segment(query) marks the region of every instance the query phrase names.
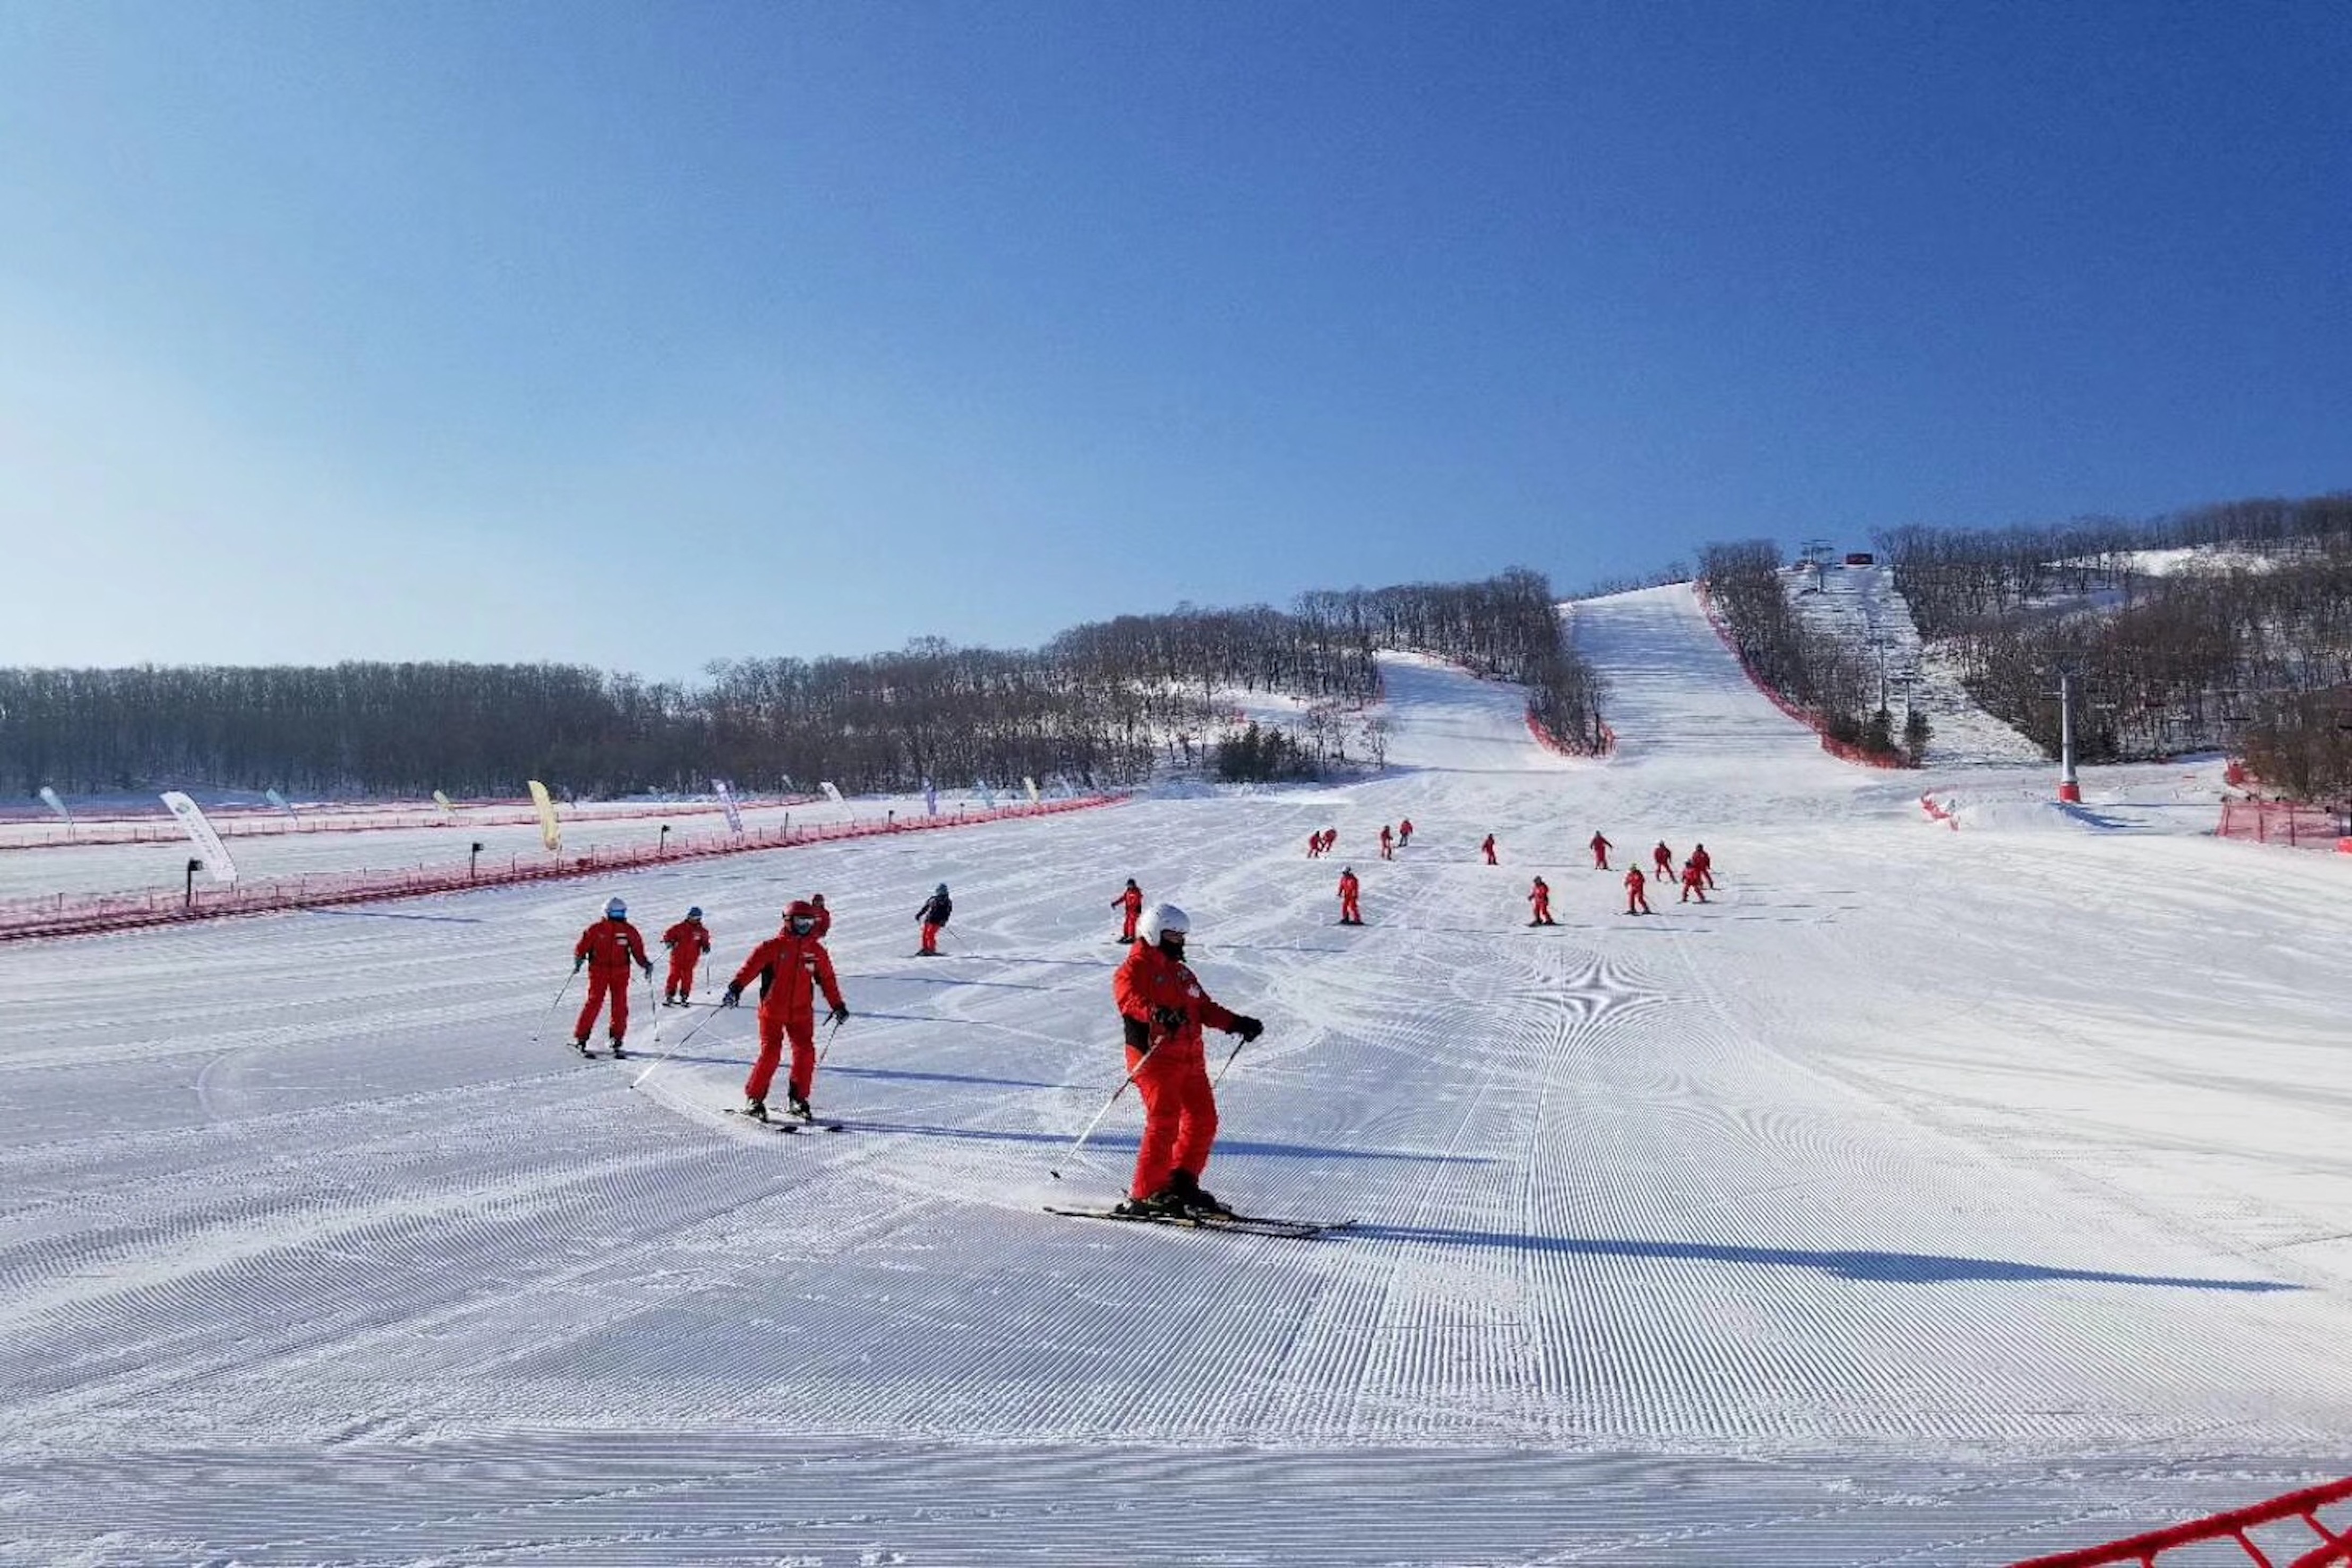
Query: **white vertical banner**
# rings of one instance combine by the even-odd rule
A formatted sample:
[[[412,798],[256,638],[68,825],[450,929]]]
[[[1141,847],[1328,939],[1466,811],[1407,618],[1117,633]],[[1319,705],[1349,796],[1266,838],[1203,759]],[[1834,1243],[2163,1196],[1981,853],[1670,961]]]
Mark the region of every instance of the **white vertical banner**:
[[[838,787],[830,781],[822,781],[819,786],[820,792],[834,803],[842,807],[845,814],[854,821],[854,815]]]
[[[923,790],[927,815],[936,817],[939,813],[939,800],[937,789],[932,780],[927,778],[923,781]]]
[[[70,827],[74,821],[69,811],[53,787],[44,786],[38,790],[38,798],[54,811]]]
[[[433,800],[445,814],[449,822],[454,823],[457,815],[455,807],[445,792],[436,789],[432,793]]]
[[[730,832],[739,835],[745,831],[740,810],[730,784],[724,779],[713,779],[712,783]]]
[[[528,787],[539,815],[544,847],[552,853],[561,852],[561,828],[551,795],[541,780],[528,780]]]
[[[984,810],[993,810],[995,804],[995,790],[985,779],[976,779],[974,787],[981,799]]]
[[[215,881],[225,884],[233,884],[236,878],[236,869],[217,834],[196,803],[184,792],[171,791],[161,795],[160,799],[180,822],[196,846],[206,869]]]
[[[1033,776],[1024,776],[1023,784],[1029,800],[1033,806],[1040,803],[1040,794],[1039,788]]]
[[[279,789],[274,788],[265,789],[265,798],[270,805],[285,812],[289,817],[299,821],[299,815]]]

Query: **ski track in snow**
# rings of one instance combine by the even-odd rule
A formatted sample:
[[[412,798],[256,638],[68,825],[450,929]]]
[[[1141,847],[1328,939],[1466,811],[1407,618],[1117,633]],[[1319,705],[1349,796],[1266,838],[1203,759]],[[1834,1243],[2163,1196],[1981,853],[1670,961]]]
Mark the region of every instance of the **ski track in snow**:
[[[1389,665],[1393,769],[1365,785],[1135,803],[1115,811],[754,855],[615,878],[651,931],[699,902],[719,943],[707,1000],[788,898],[822,887],[840,914],[831,944],[851,1006],[815,1094],[851,1131],[782,1136],[730,1117],[751,1050],[752,1012],[635,1007],[628,1062],[572,1055],[569,945],[608,891],[583,882],[0,948],[10,1025],[0,1045],[0,1375],[8,1388],[0,1562],[246,1563],[1987,1563],[2231,1505],[2343,1471],[2352,1447],[2352,1159],[2342,1153],[2342,869],[2326,855],[2259,855],[2167,826],[2175,771],[2088,771],[2089,819],[2024,809],[2047,777],[1968,768],[1969,800],[2020,803],[1955,834],[1916,808],[1937,779],[1841,765],[1748,686],[1682,587],[1580,604],[1573,633],[1614,683],[1615,758],[1570,763],[1530,744],[1516,691],[1404,657]],[[1115,1197],[1139,1121],[1129,1092],[1080,1159],[1068,1145],[1118,1080],[1110,898],[1127,874],[1194,915],[1194,964],[1213,995],[1270,1025],[1225,1078],[1213,1186],[1246,1211],[1358,1219],[1351,1234],[1297,1242],[1066,1221],[1040,1207]],[[1723,881],[1716,901],[1633,920],[1580,846],[1600,827],[1627,860],[1704,837]],[[958,896],[946,958],[914,960],[913,910],[938,879]],[[1339,866],[1363,874],[1368,926],[1335,925]],[[1553,883],[1558,930],[1524,928],[1528,875]],[[1395,864],[1377,860],[1378,826],[1410,814],[1420,831]],[[1305,862],[1299,845],[1327,822],[1342,832],[1332,861]]]

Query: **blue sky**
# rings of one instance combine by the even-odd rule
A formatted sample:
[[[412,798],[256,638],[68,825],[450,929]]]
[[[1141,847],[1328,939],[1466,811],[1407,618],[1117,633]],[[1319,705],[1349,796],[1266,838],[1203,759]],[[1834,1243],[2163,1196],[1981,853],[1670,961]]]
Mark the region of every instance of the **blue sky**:
[[[1563,589],[1665,563],[1710,538],[1837,537],[1911,521],[1996,525],[2352,486],[2352,5],[2323,4],[1340,4],[177,5],[0,0],[0,663],[310,662],[342,657],[567,659],[680,678],[725,655],[872,652],[919,635],[1018,645],[1104,615],[1534,565]]]

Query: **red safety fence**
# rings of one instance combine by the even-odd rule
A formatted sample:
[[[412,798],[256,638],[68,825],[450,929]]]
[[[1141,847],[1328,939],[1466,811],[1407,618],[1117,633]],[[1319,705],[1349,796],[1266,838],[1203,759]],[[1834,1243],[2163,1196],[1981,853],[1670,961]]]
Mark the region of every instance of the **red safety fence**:
[[[2297,848],[2352,852],[2352,838],[2344,834],[2345,818],[2330,809],[2302,802],[2224,800],[2216,832],[2218,837]]]
[[[205,815],[222,839],[317,833],[537,825],[536,808],[526,803],[517,809],[500,801],[488,810],[458,802],[459,815],[454,819],[433,805],[410,810],[357,807],[304,808],[294,817],[271,808],[209,808]],[[186,832],[175,817],[78,818],[70,826],[59,821],[33,825],[0,824],[0,851],[185,841]],[[698,801],[603,810],[558,806],[560,822],[595,823],[719,815],[725,809],[717,803]],[[814,795],[739,800],[739,809],[806,805],[821,799]]]
[[[699,835],[668,843],[598,846],[580,853],[510,857],[502,863],[422,866],[400,870],[328,873],[196,888],[190,894],[168,888],[131,893],[0,901],[0,941],[131,929],[202,919],[461,892],[482,887],[598,875],[689,860],[880,835],[940,830],[1019,818],[1045,816],[1118,803],[1124,796],[1097,796],[946,815]]]
[[[1617,738],[1612,729],[1604,723],[1599,726],[1601,740],[1597,746],[1564,739],[1541,722],[1531,706],[1525,713],[1525,722],[1533,739],[1545,749],[1564,757],[1581,758],[1613,755]]]
[[[2259,1504],[2098,1546],[2017,1563],[2011,1568],[2158,1568],[2161,1554],[2184,1547],[2213,1542],[2232,1542],[2256,1568],[2329,1568],[2352,1562],[2352,1524],[2337,1530],[2322,1521],[2317,1511],[2352,1500],[2352,1478],[2296,1491]],[[2258,1543],[2251,1532],[2264,1526],[2277,1526],[2291,1539]],[[2305,1528],[2317,1542],[2315,1545],[2293,1531],[2295,1525]],[[2200,1563],[2212,1563],[2216,1558],[2210,1552],[2198,1554]],[[2284,1552],[2301,1552],[2293,1557],[2273,1555]]]
[[[1729,629],[1717,611],[1704,580],[1691,584],[1707,622],[1753,686],[1786,716],[1814,732],[1822,749],[1840,759],[1859,765],[1889,769],[1909,769],[1919,764],[1901,753],[1876,753],[1831,737],[1821,716],[1793,702],[1761,678],[1748,664]]]

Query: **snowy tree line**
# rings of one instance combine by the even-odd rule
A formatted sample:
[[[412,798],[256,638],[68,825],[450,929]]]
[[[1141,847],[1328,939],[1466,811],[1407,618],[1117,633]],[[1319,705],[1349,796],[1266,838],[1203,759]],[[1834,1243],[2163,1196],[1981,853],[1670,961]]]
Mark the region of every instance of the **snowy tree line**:
[[[1862,650],[1798,615],[1788,595],[1779,547],[1769,539],[1709,544],[1700,551],[1701,575],[1717,614],[1748,671],[1789,702],[1815,715],[1830,739],[1874,757],[1894,758],[1900,756],[1875,668],[1864,661]],[[1904,742],[1915,758],[1927,738],[1922,719],[1916,716]]]
[[[694,687],[572,665],[350,663],[329,666],[0,669],[0,787],[25,795],[46,784],[74,793],[191,784],[315,793],[507,795],[533,777],[582,795],[704,790],[715,776],[757,790],[807,788],[822,778],[859,791],[1058,774],[1097,787],[1138,782],[1160,761],[1209,765],[1220,743],[1246,734],[1217,694],[1237,688],[1310,698],[1297,734],[1248,745],[1255,766],[1344,763],[1350,734],[1376,764],[1380,737],[1347,716],[1379,695],[1375,648],[1402,646],[1529,685],[1533,705],[1563,736],[1590,736],[1600,722],[1598,682],[1565,644],[1544,578],[1517,570],[1484,582],[1306,593],[1292,609],[1194,610],[1079,625],[1033,652],[962,648],[924,638],[898,652],[855,658],[764,658],[719,663]]]
[[[1955,531],[1910,527],[1877,535],[1923,635],[1943,640],[1974,700],[2055,754],[2059,744],[2057,671],[2074,671],[2082,698],[2075,721],[2078,754],[2087,760],[2153,758],[2204,749],[2241,750],[2263,780],[2296,795],[2343,797],[2352,787],[2346,725],[2352,724],[2352,493],[2302,499],[2258,499],[2206,507],[2141,522],[2094,518],[2045,528]],[[2210,552],[2211,559],[2160,574],[2146,570],[2140,552],[2193,548]]]

